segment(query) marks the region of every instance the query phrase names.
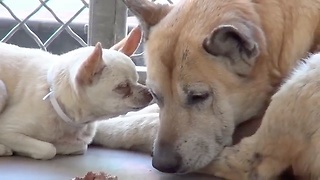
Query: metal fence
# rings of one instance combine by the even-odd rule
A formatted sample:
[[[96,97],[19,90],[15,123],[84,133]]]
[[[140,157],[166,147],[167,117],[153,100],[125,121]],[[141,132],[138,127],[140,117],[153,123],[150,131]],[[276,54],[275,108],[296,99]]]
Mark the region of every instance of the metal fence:
[[[1,39],[1,42],[7,42],[18,30],[23,29],[24,29],[27,34],[33,39],[42,50],[46,50],[49,45],[60,35],[62,31],[66,30],[70,35],[72,37],[82,46],[87,46],[87,43],[74,32],[69,26],[72,22],[84,9],[89,8],[89,4],[84,0],[80,0],[83,4],[83,5],[70,19],[65,22],[61,20],[58,16],[47,4],[50,0],[39,0],[39,5],[28,15],[22,19],[18,18],[14,11],[7,4],[6,5],[5,0],[0,2],[1,5],[7,10],[17,23],[17,25],[12,28],[6,35],[6,36]],[[28,20],[40,10],[42,8],[44,8],[48,10],[52,15],[57,22],[61,24],[61,25],[45,42],[41,41],[37,34],[32,31],[27,24]]]
[[[0,41],[14,44],[26,47],[37,48],[59,54],[84,46],[93,45],[97,42],[101,42],[104,48],[108,48],[125,37],[129,30],[138,24],[133,14],[129,12],[121,0],[22,0],[18,1],[14,0],[0,0]],[[143,58],[143,44],[140,44],[135,54],[131,57],[135,64],[140,77],[138,82],[145,83],[146,77],[146,69]],[[151,1],[164,4],[169,3],[174,3],[180,0],[151,0]],[[41,19],[41,22],[32,23],[35,16]],[[71,9],[74,11],[65,15],[64,9]],[[5,25],[4,21],[9,19],[11,25]],[[30,7],[29,12],[25,12],[26,7]],[[76,18],[80,19],[80,23],[75,21]],[[73,4],[77,2],[77,6]],[[3,14],[7,14],[6,18]]]
[[[0,4],[11,16],[15,20],[17,24],[12,28],[9,31],[0,41],[3,42],[8,42],[18,30],[23,29],[41,49],[46,50],[55,39],[64,31],[65,31],[82,46],[92,45],[99,41],[107,48],[124,37],[128,30],[127,24],[128,18],[128,13],[126,8],[120,0],[90,0],[90,2],[83,0],[77,0],[81,1],[82,5],[68,20],[62,20],[56,12],[49,6],[49,1],[58,1],[56,0],[34,0],[39,2],[39,5],[31,12],[24,17],[20,18],[15,14],[17,13],[6,2],[6,0],[0,0]],[[61,26],[45,40],[41,40],[36,33],[31,30],[27,23],[28,21],[42,9],[46,9]],[[88,19],[89,19],[86,25],[88,33],[87,39],[83,39],[77,35],[70,26],[70,25],[82,12],[89,8]],[[172,3],[172,0],[163,0],[159,3]],[[15,3],[16,6],[24,6],[20,3],[23,1],[19,1],[19,3]],[[24,1],[25,2],[31,2],[32,0]],[[63,4],[66,1],[59,1]]]

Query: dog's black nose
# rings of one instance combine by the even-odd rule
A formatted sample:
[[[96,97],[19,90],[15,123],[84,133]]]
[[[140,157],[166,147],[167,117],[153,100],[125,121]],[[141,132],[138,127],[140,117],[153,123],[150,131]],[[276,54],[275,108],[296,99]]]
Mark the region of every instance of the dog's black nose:
[[[181,166],[182,159],[180,155],[176,152],[169,150],[172,149],[165,146],[163,147],[159,147],[154,149],[153,153],[152,164],[153,167],[158,170],[165,173],[177,173],[179,170]]]
[[[156,169],[162,172],[167,173],[176,173],[179,171],[181,162],[181,158],[180,156],[176,154],[172,154],[165,157],[153,156],[152,162],[152,166]]]

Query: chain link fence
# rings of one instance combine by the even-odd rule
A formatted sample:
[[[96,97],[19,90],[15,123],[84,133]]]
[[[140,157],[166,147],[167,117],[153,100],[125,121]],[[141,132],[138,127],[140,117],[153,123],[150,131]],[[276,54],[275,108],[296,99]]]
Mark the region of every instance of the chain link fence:
[[[0,4],[2,7],[0,11],[7,11],[16,22],[17,24],[12,28],[9,31],[5,36],[0,39],[1,42],[6,42],[16,34],[19,30],[23,29],[42,50],[47,50],[48,46],[64,31],[65,31],[75,40],[82,46],[87,46],[90,40],[85,39],[85,40],[78,36],[72,29],[70,25],[74,20],[76,18],[87,9],[89,8],[89,2],[85,0],[76,0],[81,2],[81,6],[77,8],[76,12],[67,19],[62,20],[57,12],[54,12],[53,8],[50,7],[49,2],[55,1],[59,1],[60,6],[58,8],[65,5],[65,1],[53,0],[30,0],[26,1],[21,4],[22,1],[18,3],[13,3],[14,0],[0,0]],[[41,40],[37,34],[32,30],[29,27],[27,23],[30,19],[44,9],[51,14],[55,21],[59,23],[60,27],[52,34],[45,40]],[[18,12],[13,10],[14,6],[18,6],[22,7],[30,3],[32,1],[38,1],[38,5],[36,6],[34,10],[22,17],[19,18],[17,14]],[[136,22],[133,15],[129,13],[129,24],[133,27]],[[173,0],[151,0],[161,3],[173,3]],[[95,2],[102,1],[109,1],[107,0],[93,0],[92,3],[98,4]],[[88,21],[84,27],[88,27]],[[111,3],[104,3],[106,7],[107,5]],[[21,7],[18,11],[24,10]],[[118,7],[110,7],[115,9]],[[126,27],[119,27],[123,29]],[[11,3],[5,3],[9,1]],[[88,12],[86,16],[89,16]],[[92,25],[94,28],[95,24]],[[102,13],[107,13],[106,11]],[[96,7],[92,7],[93,9]],[[114,22],[115,24],[118,22]],[[87,30],[86,28],[83,30]],[[127,32],[126,30],[123,31]],[[129,25],[129,31],[130,27]]]
[[[27,14],[22,13],[27,16],[19,18],[17,14],[21,14],[21,12],[12,10],[16,7],[12,5],[16,5],[20,7],[18,10],[23,11],[22,7],[24,5],[28,6],[29,1],[26,1],[21,4],[21,2],[17,3],[13,3],[13,1],[9,2],[8,0],[1,0],[0,5],[2,6],[1,11],[7,11],[16,22],[17,24],[12,28],[9,31],[2,39],[1,37],[1,42],[8,42],[19,30],[23,29],[38,46],[40,48],[43,50],[47,50],[48,46],[64,31],[65,31],[82,46],[87,46],[86,41],[81,38],[74,32],[70,26],[74,19],[78,17],[85,9],[89,8],[89,4],[85,0],[81,0],[82,6],[78,9],[76,11],[72,16],[67,19],[62,20],[59,16],[48,4],[50,0],[42,0],[38,0],[39,4],[34,10]],[[56,29],[56,31],[52,34],[46,40],[41,40],[37,34],[28,26],[27,22],[31,20],[31,16],[32,17],[44,9],[48,11],[47,12],[51,14],[54,19],[60,24],[60,27]],[[14,7],[10,7],[9,4],[12,6]]]
[[[13,0],[0,0],[0,41],[4,42],[32,48],[39,48],[45,51],[49,51],[56,54],[60,54],[77,48],[95,44],[99,40],[106,49],[123,38],[138,22],[131,12],[127,10],[121,0],[23,0],[19,1]],[[141,44],[132,58],[135,63],[138,67],[137,70],[145,73],[143,58],[143,45]],[[160,4],[168,3],[174,3],[180,0],[150,0]]]

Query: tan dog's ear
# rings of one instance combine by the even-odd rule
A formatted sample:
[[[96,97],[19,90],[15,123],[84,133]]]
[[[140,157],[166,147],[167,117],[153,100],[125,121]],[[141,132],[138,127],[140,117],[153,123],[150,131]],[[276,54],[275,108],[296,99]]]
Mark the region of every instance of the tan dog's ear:
[[[138,47],[139,46],[142,35],[142,33],[140,27],[141,26],[136,26],[138,27],[133,28],[130,33],[126,37],[116,44],[109,49],[111,49],[119,51],[123,53],[128,56],[130,56],[135,52]]]
[[[222,25],[213,30],[211,34],[206,38],[205,38],[203,42],[203,46],[204,50],[214,56],[225,57],[227,62],[224,62],[234,70],[238,75],[245,76],[250,73],[250,71],[255,62],[256,57],[260,54],[260,50],[253,29],[244,25],[240,24],[239,26],[227,25]]]
[[[78,73],[76,77],[77,82],[82,85],[88,85],[92,84],[93,80],[100,75],[102,71],[106,66],[106,65],[103,60],[102,57],[103,50],[100,42],[98,42],[95,46],[94,50],[93,51],[89,56],[81,65],[78,71]]]
[[[149,0],[123,0],[124,3],[128,8],[138,19],[139,20],[143,30],[145,39],[148,39],[148,36],[150,27],[154,26],[155,25],[163,18],[168,14],[172,7],[171,5],[166,5],[158,4],[154,3]]]

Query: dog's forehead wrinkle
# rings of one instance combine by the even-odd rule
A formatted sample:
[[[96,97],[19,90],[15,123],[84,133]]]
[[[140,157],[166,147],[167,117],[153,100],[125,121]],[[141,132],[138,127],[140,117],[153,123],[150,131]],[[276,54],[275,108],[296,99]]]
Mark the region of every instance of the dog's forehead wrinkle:
[[[189,55],[189,48],[190,47],[186,46],[183,51],[182,57],[182,61],[184,61],[188,59]]]

